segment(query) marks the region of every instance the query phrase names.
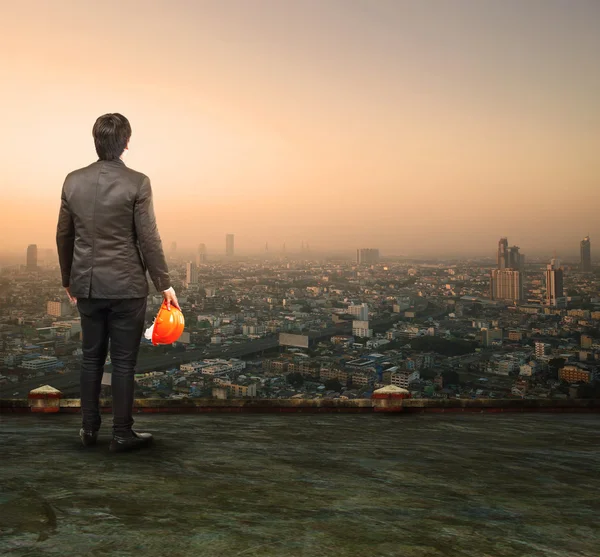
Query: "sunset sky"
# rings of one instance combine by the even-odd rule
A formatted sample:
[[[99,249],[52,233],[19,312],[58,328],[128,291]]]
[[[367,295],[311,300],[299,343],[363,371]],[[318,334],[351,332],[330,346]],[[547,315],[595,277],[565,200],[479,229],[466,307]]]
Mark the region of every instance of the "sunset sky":
[[[5,209],[1,223],[2,251],[24,251],[28,243],[53,248],[61,187],[66,173],[97,160],[90,131],[97,115],[119,111],[128,117],[134,131],[126,164],[151,176],[159,228],[165,247],[175,240],[182,249],[206,242],[209,253],[224,253],[226,232],[235,233],[237,252],[258,252],[267,240],[274,251],[285,241],[289,251],[305,240],[318,250],[378,247],[385,254],[494,253],[499,236],[507,236],[527,254],[557,249],[559,255],[576,255],[581,237],[589,233],[597,247],[600,241],[600,0],[322,0],[18,1],[2,0],[1,71],[2,122],[0,180]]]

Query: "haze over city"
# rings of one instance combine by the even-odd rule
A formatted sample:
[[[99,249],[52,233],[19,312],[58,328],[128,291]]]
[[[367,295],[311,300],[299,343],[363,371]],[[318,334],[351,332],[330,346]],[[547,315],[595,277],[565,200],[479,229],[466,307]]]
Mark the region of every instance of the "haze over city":
[[[90,131],[96,118],[107,111],[128,116],[134,131],[126,164],[151,176],[159,228],[166,249],[175,240],[180,250],[206,244],[209,253],[224,254],[226,233],[235,233],[236,253],[260,252],[267,241],[274,252],[285,242],[291,252],[307,241],[316,252],[375,247],[390,255],[486,254],[493,258],[499,236],[507,236],[527,254],[558,252],[561,257],[577,257],[581,237],[600,238],[599,160],[600,88],[600,3],[595,1],[428,1],[255,1],[128,3],[110,1],[102,3],[64,1],[4,3],[0,46],[4,52],[2,98],[4,132],[0,140],[3,161],[0,178],[6,210],[0,226],[4,252],[24,255],[27,244],[53,248],[61,185],[68,172],[97,160]]]

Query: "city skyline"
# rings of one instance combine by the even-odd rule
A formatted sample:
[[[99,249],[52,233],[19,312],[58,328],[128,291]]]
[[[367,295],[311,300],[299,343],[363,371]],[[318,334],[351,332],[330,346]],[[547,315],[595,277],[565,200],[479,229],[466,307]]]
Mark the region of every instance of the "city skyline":
[[[295,247],[305,240],[314,250],[355,250],[361,246],[376,246],[383,253],[429,256],[447,253],[482,254],[504,233],[527,254],[554,251],[570,257],[582,236],[600,237],[595,191],[600,174],[597,127],[591,124],[600,119],[599,33],[600,3],[581,1],[576,8],[562,1],[455,2],[347,1],[312,2],[238,1],[154,5],[108,2],[103,6],[120,14],[108,30],[99,19],[90,17],[91,3],[64,1],[6,5],[3,14],[5,28],[0,44],[8,53],[1,96],[5,109],[5,131],[0,143],[6,161],[0,172],[0,180],[10,211],[0,226],[6,252],[14,252],[29,244],[52,247],[62,183],[67,173],[96,160],[90,129],[99,114],[118,110],[131,120],[133,134],[126,164],[151,176],[158,223],[165,247],[175,238],[181,249],[194,249],[200,241],[214,254],[228,231],[236,233],[236,254],[259,250],[262,245]],[[558,212],[569,220],[569,237],[557,226]]]
[[[337,251],[318,250],[312,251],[307,243],[303,242],[294,249],[287,250],[285,242],[276,250],[269,251],[268,242],[261,248],[243,250],[240,255],[245,257],[268,256],[274,257],[299,255],[308,258],[312,256],[321,257],[329,255],[342,256],[350,260],[354,259],[358,264],[365,263],[373,264],[379,262],[380,252],[379,248],[352,248]],[[169,248],[165,248],[165,253],[172,259],[182,257],[194,262],[198,266],[208,263],[212,260],[230,259],[234,254],[234,234],[226,234],[224,253],[217,245],[212,252],[205,243],[198,244],[193,249],[187,246],[182,250],[178,252],[176,240],[171,242]],[[520,246],[508,246],[508,240],[505,236],[499,239],[495,257],[497,269],[512,269],[523,270],[525,263],[525,253],[519,253]],[[580,252],[578,256],[572,253],[566,255],[566,260],[572,265],[577,265],[582,271],[592,271],[594,266],[594,259],[591,239],[589,235],[579,242]],[[26,267],[36,267],[30,264],[31,254],[34,250],[36,261],[38,248],[37,244],[29,244],[25,254]],[[532,251],[534,260],[538,263],[543,262],[548,253],[537,250],[533,247]],[[0,251],[0,264],[4,260],[13,260],[22,257],[17,253],[6,254]],[[41,248],[45,254],[45,263],[53,259],[54,248]],[[434,259],[461,259],[454,253],[437,255]],[[494,260],[494,253],[489,253],[476,254],[478,258]],[[408,257],[403,254],[393,253],[383,253],[382,257]],[[407,258],[416,260],[432,258],[424,255]],[[555,249],[551,258],[556,259],[557,254]],[[584,256],[588,266],[584,266]],[[467,254],[460,254],[467,259]],[[230,245],[231,252],[227,251]]]

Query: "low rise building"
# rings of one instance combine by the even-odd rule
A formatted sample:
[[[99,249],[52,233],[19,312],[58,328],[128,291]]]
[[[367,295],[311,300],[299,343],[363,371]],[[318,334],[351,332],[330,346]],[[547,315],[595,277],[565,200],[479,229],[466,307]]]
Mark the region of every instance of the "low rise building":
[[[319,378],[321,382],[323,382],[336,379],[345,386],[347,384],[349,375],[347,371],[337,368],[322,368],[319,373]]]
[[[367,386],[374,381],[375,375],[371,373],[366,372],[362,372],[358,371],[360,372],[355,372],[351,374],[351,382],[353,387],[360,386]]]
[[[535,353],[536,357],[542,357],[550,353],[551,349],[551,345],[543,342],[535,342]]]
[[[572,383],[580,382],[589,383],[594,379],[594,374],[589,370],[584,369],[574,365],[565,365],[559,372],[559,379]]]
[[[50,356],[41,356],[38,358],[21,361],[20,367],[27,370],[36,371],[45,371],[53,369],[57,367],[61,363],[56,357]]]
[[[527,363],[520,366],[519,370],[519,374],[522,376],[530,377],[534,375],[538,370],[538,366],[536,362],[532,361]]]
[[[395,386],[407,389],[411,382],[418,380],[420,377],[419,371],[415,370],[402,370],[402,371],[391,373],[391,384]]]

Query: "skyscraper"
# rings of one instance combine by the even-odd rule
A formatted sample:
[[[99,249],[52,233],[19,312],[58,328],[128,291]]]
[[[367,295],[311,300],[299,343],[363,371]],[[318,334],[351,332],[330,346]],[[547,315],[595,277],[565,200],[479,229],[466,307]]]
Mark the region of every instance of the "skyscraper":
[[[186,286],[190,286],[192,284],[198,284],[198,271],[197,267],[195,263],[190,261],[186,263]]]
[[[517,270],[521,270],[521,260],[519,252],[520,247],[516,246],[512,246],[508,248],[508,263],[506,266],[506,268]]]
[[[310,253],[310,247],[308,242],[306,242],[302,241],[301,246],[301,254],[305,254],[305,255]]]
[[[508,267],[508,239],[504,237],[499,240],[498,246],[497,259],[497,269],[504,269]]]
[[[379,249],[372,249],[364,248],[362,249],[357,249],[357,264],[362,265],[362,264],[367,265],[375,264],[379,262]]]
[[[26,266],[28,270],[37,270],[37,258],[38,254],[37,245],[33,244],[27,247]]]
[[[205,264],[207,259],[206,251],[206,247],[204,243],[200,243],[202,244],[199,244],[196,258],[196,262],[197,266],[199,266]]]
[[[552,259],[545,272],[546,278],[546,304],[555,307],[564,305],[563,280],[563,271],[558,260],[556,259]]]
[[[494,269],[491,273],[491,277],[490,292],[492,300],[509,300],[516,302],[523,300],[523,292],[522,275],[520,271],[511,269]]]
[[[523,276],[522,272],[524,264],[524,255],[519,253],[520,248],[517,246],[508,247],[508,239],[505,237],[501,237],[498,243],[497,260],[497,269],[492,270],[490,280],[490,297],[494,300],[510,300],[517,302],[523,300]]]
[[[592,272],[591,251],[591,246],[590,237],[586,236],[580,243],[581,265],[581,270],[584,272]]]
[[[232,234],[227,234],[226,237],[226,255],[230,257],[234,256],[234,235]]]

